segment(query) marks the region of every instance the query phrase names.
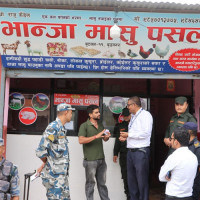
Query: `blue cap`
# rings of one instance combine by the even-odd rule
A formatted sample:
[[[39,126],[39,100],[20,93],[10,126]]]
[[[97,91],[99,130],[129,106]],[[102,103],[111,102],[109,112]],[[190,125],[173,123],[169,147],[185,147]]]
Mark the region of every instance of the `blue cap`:
[[[57,111],[64,111],[71,110],[75,110],[75,108],[72,108],[70,104],[62,103],[58,105],[57,106]]]
[[[4,139],[0,138],[0,146],[4,146]]]
[[[186,129],[189,130],[197,131],[197,124],[193,122],[187,122],[182,126]]]

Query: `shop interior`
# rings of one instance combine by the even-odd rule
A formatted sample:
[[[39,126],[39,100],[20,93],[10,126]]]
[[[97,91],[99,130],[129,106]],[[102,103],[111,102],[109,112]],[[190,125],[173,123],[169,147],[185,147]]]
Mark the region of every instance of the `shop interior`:
[[[38,135],[42,134],[49,122],[54,120],[56,117],[56,105],[54,105],[54,94],[74,94],[95,95],[99,95],[99,101],[102,121],[105,127],[111,131],[112,137],[114,137],[114,132],[113,134],[114,127],[118,121],[119,114],[115,114],[110,111],[108,103],[112,97],[118,96],[122,97],[127,101],[128,98],[132,96],[138,96],[145,100],[146,108],[152,114],[154,121],[151,145],[151,168],[150,179],[152,184],[158,183],[157,175],[166,157],[168,149],[164,144],[163,140],[167,126],[172,115],[175,114],[174,105],[174,98],[178,96],[186,96],[188,99],[189,107],[189,111],[192,115],[194,113],[193,102],[193,80],[185,79],[176,79],[172,80],[164,79],[87,79],[55,79],[45,78],[41,79],[33,78],[10,78],[10,94],[17,92],[23,95],[25,99],[23,107],[33,107],[32,102],[34,95],[39,93],[44,94],[49,98],[48,106],[45,110],[37,111],[37,119],[32,125],[26,125],[20,122],[19,117],[20,110],[9,108],[8,115],[8,134],[25,134]],[[73,106],[77,109],[73,113],[73,119],[72,117],[73,124],[67,134],[73,137],[77,137],[80,124],[87,120],[86,106]]]

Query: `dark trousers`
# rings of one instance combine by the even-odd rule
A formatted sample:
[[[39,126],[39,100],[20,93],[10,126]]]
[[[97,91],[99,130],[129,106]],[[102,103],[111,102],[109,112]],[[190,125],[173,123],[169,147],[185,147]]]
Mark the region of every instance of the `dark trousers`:
[[[200,194],[200,173],[198,172],[197,176],[195,178],[193,188],[193,200],[199,200]]]
[[[131,199],[132,200],[148,200],[149,198],[149,185],[148,181],[149,173],[149,164],[150,150],[147,146],[147,148],[143,148],[144,151],[138,150],[134,151],[130,151],[129,149],[127,156],[127,163],[128,181],[129,192]]]
[[[124,184],[124,191],[128,199],[129,195],[128,187],[127,172],[127,152],[120,152],[120,164],[122,177]]]

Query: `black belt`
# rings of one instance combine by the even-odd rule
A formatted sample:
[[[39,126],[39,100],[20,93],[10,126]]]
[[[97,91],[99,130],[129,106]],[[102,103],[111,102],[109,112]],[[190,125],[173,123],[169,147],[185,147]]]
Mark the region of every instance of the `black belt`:
[[[142,147],[140,148],[128,148],[128,151],[134,152],[138,151],[142,151],[142,152],[146,153],[146,149],[150,147]]]
[[[167,195],[165,196],[169,199],[175,199],[179,200],[177,199],[182,200],[191,200],[192,199],[191,195],[190,197],[179,197]]]

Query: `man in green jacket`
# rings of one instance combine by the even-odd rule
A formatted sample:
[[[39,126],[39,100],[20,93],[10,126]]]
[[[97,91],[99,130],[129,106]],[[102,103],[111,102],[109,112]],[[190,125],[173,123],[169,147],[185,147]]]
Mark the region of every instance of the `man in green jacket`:
[[[122,177],[124,184],[124,191],[127,197],[127,200],[129,200],[130,199],[128,187],[127,176],[127,154],[126,141],[122,142],[119,140],[120,134],[120,132],[128,132],[128,125],[131,118],[131,115],[127,107],[122,110],[122,116],[123,114],[124,121],[117,126],[116,131],[116,138],[114,146],[114,151],[113,162],[116,163],[117,163],[118,154],[120,154],[119,162],[120,164]]]
[[[168,156],[169,155],[175,150],[171,147],[171,136],[174,131],[175,128],[177,127],[181,127],[187,122],[195,122],[196,124],[196,120],[193,115],[190,114],[187,110],[188,106],[187,99],[186,97],[181,96],[176,98],[175,99],[175,109],[177,113],[175,115],[174,114],[170,120],[170,124],[169,124],[165,134],[164,142],[169,148]]]

